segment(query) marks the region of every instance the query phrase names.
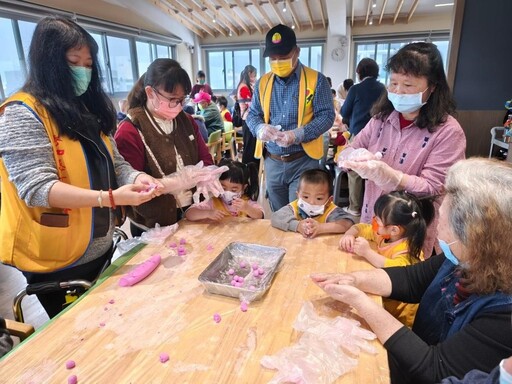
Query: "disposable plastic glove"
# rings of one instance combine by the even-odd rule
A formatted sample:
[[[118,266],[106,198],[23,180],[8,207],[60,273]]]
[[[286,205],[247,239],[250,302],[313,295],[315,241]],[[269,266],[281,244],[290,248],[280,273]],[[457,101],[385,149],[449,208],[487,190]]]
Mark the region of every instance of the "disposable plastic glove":
[[[208,177],[203,179],[197,183],[196,187],[196,191],[193,195],[193,200],[196,204],[200,202],[200,195],[202,194],[207,202],[210,197],[210,192],[214,197],[218,197],[225,192],[219,180],[221,174],[229,170],[227,166],[218,167],[213,165],[204,168],[209,171]]]
[[[260,124],[257,128],[257,132],[256,137],[260,140],[265,142],[274,141],[282,137],[282,132],[280,131],[281,127],[280,125],[275,126],[268,124]]]
[[[196,186],[199,181],[208,180],[211,176],[211,170],[209,170],[203,166],[203,160],[198,163],[199,164],[186,166],[181,170],[166,176],[163,180],[166,186],[165,192],[168,193],[176,194],[186,190],[188,190]]]
[[[358,173],[361,177],[372,181],[386,193],[393,191],[397,189],[403,177],[403,173],[390,167],[389,165],[382,161],[378,160],[370,160],[365,162],[353,161],[346,161],[344,165]]]
[[[339,153],[337,165],[342,168],[350,169],[344,163],[347,161],[359,161],[357,162],[372,160],[380,160],[382,157],[382,153],[378,152],[374,154],[366,149],[364,148],[358,148],[356,149],[352,147],[348,147]]]
[[[283,147],[288,147],[294,144],[295,144],[296,138],[295,131],[291,130],[289,131],[279,132],[281,133],[281,137],[275,140],[275,142],[278,146]]]

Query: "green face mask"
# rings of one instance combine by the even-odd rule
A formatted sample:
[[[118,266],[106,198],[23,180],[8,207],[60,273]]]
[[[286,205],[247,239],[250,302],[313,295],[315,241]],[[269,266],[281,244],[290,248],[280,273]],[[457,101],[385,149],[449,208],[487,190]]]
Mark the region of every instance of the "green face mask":
[[[204,83],[205,85],[205,79],[199,79],[199,84],[203,85]]]
[[[86,92],[90,83],[92,75],[92,69],[81,66],[75,66],[69,65],[73,76],[74,82],[73,87],[74,85],[74,91],[76,96],[80,96]]]
[[[199,111],[200,109],[201,111],[205,109],[204,108],[202,104],[198,104]]]

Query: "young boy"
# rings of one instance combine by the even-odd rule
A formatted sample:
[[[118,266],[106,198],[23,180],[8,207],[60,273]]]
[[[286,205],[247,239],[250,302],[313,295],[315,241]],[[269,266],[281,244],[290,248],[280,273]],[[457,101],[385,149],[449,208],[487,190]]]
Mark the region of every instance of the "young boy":
[[[285,231],[293,231],[301,233],[306,238],[313,238],[321,234],[328,233],[343,233],[351,227],[354,223],[351,216],[333,203],[331,194],[332,182],[331,176],[327,171],[319,169],[311,169],[301,173],[297,195],[298,199],[290,203],[273,214],[271,218],[272,226]]]
[[[232,122],[232,117],[228,109],[227,108],[228,102],[225,96],[219,96],[216,101],[219,111],[223,119],[223,121]]]

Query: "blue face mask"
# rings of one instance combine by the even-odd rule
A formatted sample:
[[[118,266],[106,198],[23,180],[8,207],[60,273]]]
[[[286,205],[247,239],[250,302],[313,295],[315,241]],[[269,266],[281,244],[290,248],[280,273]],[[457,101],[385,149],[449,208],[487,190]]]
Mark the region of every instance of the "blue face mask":
[[[438,239],[440,247],[443,252],[445,256],[449,261],[455,265],[459,265],[459,261],[452,252],[450,248],[450,244],[451,245],[457,242],[457,241],[452,242],[448,244],[444,240]]]
[[[388,92],[388,100],[392,103],[395,110],[401,113],[412,113],[418,111],[427,102],[422,102],[422,96],[425,91],[414,94],[400,94]]]
[[[76,96],[80,96],[85,93],[89,86],[91,80],[92,74],[92,69],[81,66],[75,66],[69,65],[73,76],[74,82],[74,91]]]
[[[504,367],[504,361],[506,360],[502,360],[500,364],[500,379],[499,384],[512,384],[512,373],[506,371]]]

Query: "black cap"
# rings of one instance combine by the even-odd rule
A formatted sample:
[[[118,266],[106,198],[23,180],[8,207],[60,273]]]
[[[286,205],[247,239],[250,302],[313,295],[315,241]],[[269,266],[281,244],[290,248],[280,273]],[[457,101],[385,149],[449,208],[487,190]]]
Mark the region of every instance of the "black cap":
[[[289,54],[292,49],[296,46],[296,37],[294,31],[290,28],[284,25],[280,24],[271,29],[266,35],[265,44],[265,49],[263,53],[263,57],[267,57],[271,55],[285,55]]]

